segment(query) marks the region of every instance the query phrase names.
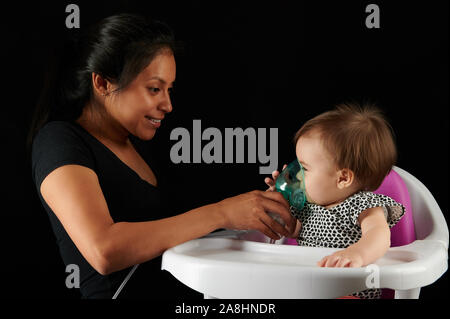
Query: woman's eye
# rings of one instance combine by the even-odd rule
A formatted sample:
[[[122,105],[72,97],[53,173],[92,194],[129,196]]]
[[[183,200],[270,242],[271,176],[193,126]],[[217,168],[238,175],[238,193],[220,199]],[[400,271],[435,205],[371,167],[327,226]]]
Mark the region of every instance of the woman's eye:
[[[157,88],[152,87],[148,88],[151,93],[157,93],[161,90],[158,88]]]

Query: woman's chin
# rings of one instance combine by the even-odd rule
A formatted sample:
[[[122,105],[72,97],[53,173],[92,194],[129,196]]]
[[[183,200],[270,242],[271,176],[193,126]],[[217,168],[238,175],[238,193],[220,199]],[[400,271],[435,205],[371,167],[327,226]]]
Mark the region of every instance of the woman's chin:
[[[156,130],[146,129],[144,130],[140,130],[142,131],[137,132],[136,137],[137,137],[142,140],[147,141],[153,139],[156,133]]]

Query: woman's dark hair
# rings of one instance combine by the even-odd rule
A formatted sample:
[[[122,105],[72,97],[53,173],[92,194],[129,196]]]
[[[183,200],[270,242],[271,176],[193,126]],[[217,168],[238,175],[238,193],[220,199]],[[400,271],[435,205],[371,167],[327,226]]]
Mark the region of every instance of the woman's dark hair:
[[[168,49],[174,54],[178,51],[178,46],[175,41],[173,33],[167,25],[160,21],[150,20],[136,14],[119,14],[104,19],[79,34],[74,35],[63,44],[63,52],[59,52],[47,72],[43,90],[37,103],[34,115],[31,121],[30,129],[27,139],[27,148],[30,153],[33,138],[40,128],[50,121],[57,120],[74,121],[80,116],[84,107],[93,97],[92,73],[95,73],[118,86],[117,91],[126,87],[152,60],[161,50]]]

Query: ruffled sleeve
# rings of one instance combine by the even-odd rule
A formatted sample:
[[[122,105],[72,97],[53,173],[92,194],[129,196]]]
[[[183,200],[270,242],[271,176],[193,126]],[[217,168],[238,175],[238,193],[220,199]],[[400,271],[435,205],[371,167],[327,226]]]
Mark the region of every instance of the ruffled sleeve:
[[[391,228],[396,225],[399,221],[405,214],[405,207],[401,204],[397,202],[393,199],[387,196],[370,192],[360,192],[348,198],[349,202],[350,210],[349,210],[351,222],[355,225],[360,226],[358,220],[359,215],[364,211],[370,208],[378,207],[382,207],[388,224],[390,229]]]

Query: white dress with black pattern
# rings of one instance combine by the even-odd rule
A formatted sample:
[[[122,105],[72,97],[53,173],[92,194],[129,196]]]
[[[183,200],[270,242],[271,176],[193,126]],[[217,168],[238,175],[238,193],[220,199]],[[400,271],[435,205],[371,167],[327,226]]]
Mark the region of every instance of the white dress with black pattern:
[[[405,208],[402,204],[398,203],[390,197],[366,191],[361,191],[349,197],[339,204],[329,209],[319,205],[308,203],[300,212],[291,206],[291,214],[302,222],[302,226],[296,242],[301,246],[305,246],[327,248],[345,248],[357,242],[362,237],[362,232],[358,220],[359,214],[370,208],[379,207],[383,208],[389,227],[393,227],[401,218],[404,214]],[[352,295],[366,299],[375,299],[380,298],[381,293],[381,289],[369,289]]]

